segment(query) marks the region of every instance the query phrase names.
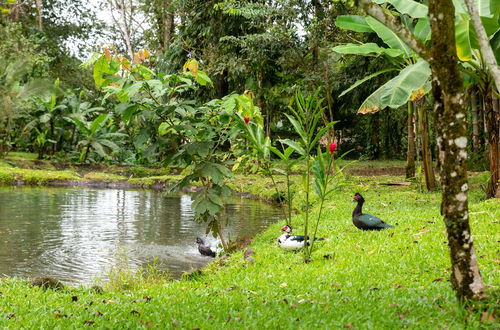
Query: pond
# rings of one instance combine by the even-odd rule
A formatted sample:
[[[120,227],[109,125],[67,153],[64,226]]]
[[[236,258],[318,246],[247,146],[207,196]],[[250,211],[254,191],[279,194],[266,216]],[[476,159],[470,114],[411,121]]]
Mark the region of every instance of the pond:
[[[111,268],[125,261],[131,269],[137,269],[155,260],[160,267],[165,267],[174,278],[185,271],[201,267],[214,259],[199,255],[195,242],[196,236],[205,237],[205,225],[194,222],[190,195],[170,195],[157,191],[77,188],[60,188],[0,187],[0,277],[11,276],[24,277],[51,276],[69,284],[94,284],[97,279],[105,280]],[[226,232],[232,239],[240,235],[253,236],[280,217],[281,212],[278,208],[253,200],[236,198],[227,203],[225,217],[231,220]]]

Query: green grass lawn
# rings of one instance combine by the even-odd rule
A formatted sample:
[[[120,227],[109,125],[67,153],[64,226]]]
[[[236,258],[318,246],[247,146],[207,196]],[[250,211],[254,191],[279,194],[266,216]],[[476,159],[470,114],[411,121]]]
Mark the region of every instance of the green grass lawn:
[[[100,293],[88,288],[71,288],[60,290],[45,290],[29,285],[25,280],[10,279],[0,282],[0,328],[79,328],[91,325],[100,328],[149,328],[215,329],[226,328],[259,329],[265,328],[330,329],[342,328],[371,329],[395,329],[405,327],[416,329],[498,329],[500,294],[500,206],[498,200],[481,201],[479,191],[470,206],[470,216],[477,256],[485,282],[489,285],[490,297],[475,308],[459,306],[449,282],[450,264],[443,222],[439,213],[440,193],[417,193],[414,186],[390,187],[377,185],[375,181],[403,181],[402,177],[351,177],[341,183],[327,203],[319,228],[319,234],[330,240],[317,243],[312,262],[304,264],[301,253],[286,252],[277,246],[276,241],[282,223],[277,223],[255,238],[250,248],[254,250],[254,262],[245,261],[241,250],[223,263],[216,261],[210,264],[201,272],[190,275],[181,280],[165,281],[154,278],[146,279],[126,290],[127,285],[108,286]],[[362,232],[351,224],[352,197],[355,192],[361,192],[366,200],[364,211],[378,216],[396,228],[380,232]],[[259,195],[273,194],[268,181],[256,176],[234,178],[232,185]],[[300,235],[302,228],[302,216],[293,218],[294,231]]]

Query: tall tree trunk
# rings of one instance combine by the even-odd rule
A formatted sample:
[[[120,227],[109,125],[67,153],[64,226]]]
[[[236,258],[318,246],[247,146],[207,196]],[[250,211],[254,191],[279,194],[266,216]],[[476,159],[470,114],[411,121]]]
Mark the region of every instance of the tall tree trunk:
[[[322,36],[321,29],[318,29],[320,33],[317,33],[312,39],[312,44],[311,48],[312,56],[312,64],[314,69],[315,69],[318,62],[319,56],[319,45],[322,38]],[[313,5],[314,9],[314,13],[316,18],[316,22],[322,22],[325,16],[324,9],[322,5],[320,0],[311,0],[311,4]]]
[[[468,189],[466,164],[467,154],[467,136],[465,116],[463,82],[458,69],[455,42],[454,15],[455,11],[452,0],[429,0],[429,11],[432,35],[432,44],[430,62],[433,75],[432,85],[433,89],[440,171],[441,175],[442,197],[441,212],[444,216],[449,245],[452,269],[451,282],[459,299],[472,298],[478,298],[482,296],[484,291],[484,284],[479,269],[474,248],[469,224],[468,205]]]
[[[158,41],[160,45],[161,53],[167,51],[170,46],[172,39],[174,31],[174,16],[172,0],[157,0],[152,4],[157,24],[158,34]]]
[[[462,299],[477,299],[483,296],[485,286],[479,270],[474,248],[469,224],[468,205],[468,190],[466,160],[467,136],[464,103],[463,81],[458,70],[455,40],[455,11],[453,0],[429,0],[429,16],[431,24],[432,44],[430,49],[423,44],[401,23],[385,13],[383,9],[369,0],[357,0],[363,7],[365,11],[388,27],[410,47],[430,64],[433,76],[432,83],[432,91],[434,98],[435,125],[437,134],[438,162],[441,178],[442,196],[441,211],[445,222],[452,269],[451,282],[458,298]]]
[[[414,114],[414,106],[413,102],[408,102],[408,109],[407,132],[407,141],[408,139],[407,148],[407,153],[406,174],[407,179],[415,177],[415,140],[413,120]]]
[[[480,150],[479,149],[479,128],[478,117],[477,96],[476,91],[474,87],[473,86],[470,90],[471,109],[472,119],[472,135],[473,147],[474,151]]]
[[[35,0],[36,8],[36,20],[38,29],[42,30],[43,28],[42,19],[42,15],[43,7],[42,0]]]
[[[500,111],[498,103],[498,99],[491,88],[490,88],[485,97],[484,103],[485,105],[485,119],[488,130],[488,155],[490,171],[490,179],[486,194],[487,199],[495,197],[500,198],[499,179],[500,181],[500,148],[499,150]]]
[[[419,129],[421,137],[422,145],[422,158],[423,168],[427,190],[432,191],[436,189],[436,181],[433,167],[431,150],[430,143],[427,111],[425,105],[425,98],[423,98],[417,102],[418,112]]]

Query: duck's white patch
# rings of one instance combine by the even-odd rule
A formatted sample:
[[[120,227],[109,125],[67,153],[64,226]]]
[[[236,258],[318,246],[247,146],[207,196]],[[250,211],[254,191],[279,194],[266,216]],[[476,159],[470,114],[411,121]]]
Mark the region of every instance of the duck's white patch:
[[[467,195],[465,193],[461,192],[462,193],[457,194],[455,197],[456,200],[462,202],[466,201],[467,199]]]
[[[459,137],[454,140],[456,145],[458,146],[456,147],[462,148],[466,148],[467,144],[467,138],[465,137]]]

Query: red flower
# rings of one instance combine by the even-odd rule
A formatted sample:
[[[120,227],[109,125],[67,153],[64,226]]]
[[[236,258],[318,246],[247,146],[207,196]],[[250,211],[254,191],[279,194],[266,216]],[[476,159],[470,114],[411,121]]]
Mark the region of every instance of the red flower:
[[[248,124],[251,119],[252,118],[250,118],[246,116],[243,117],[245,124]]]
[[[336,144],[332,142],[332,143],[329,144],[329,149],[330,153],[333,153],[335,150],[337,146]]]

